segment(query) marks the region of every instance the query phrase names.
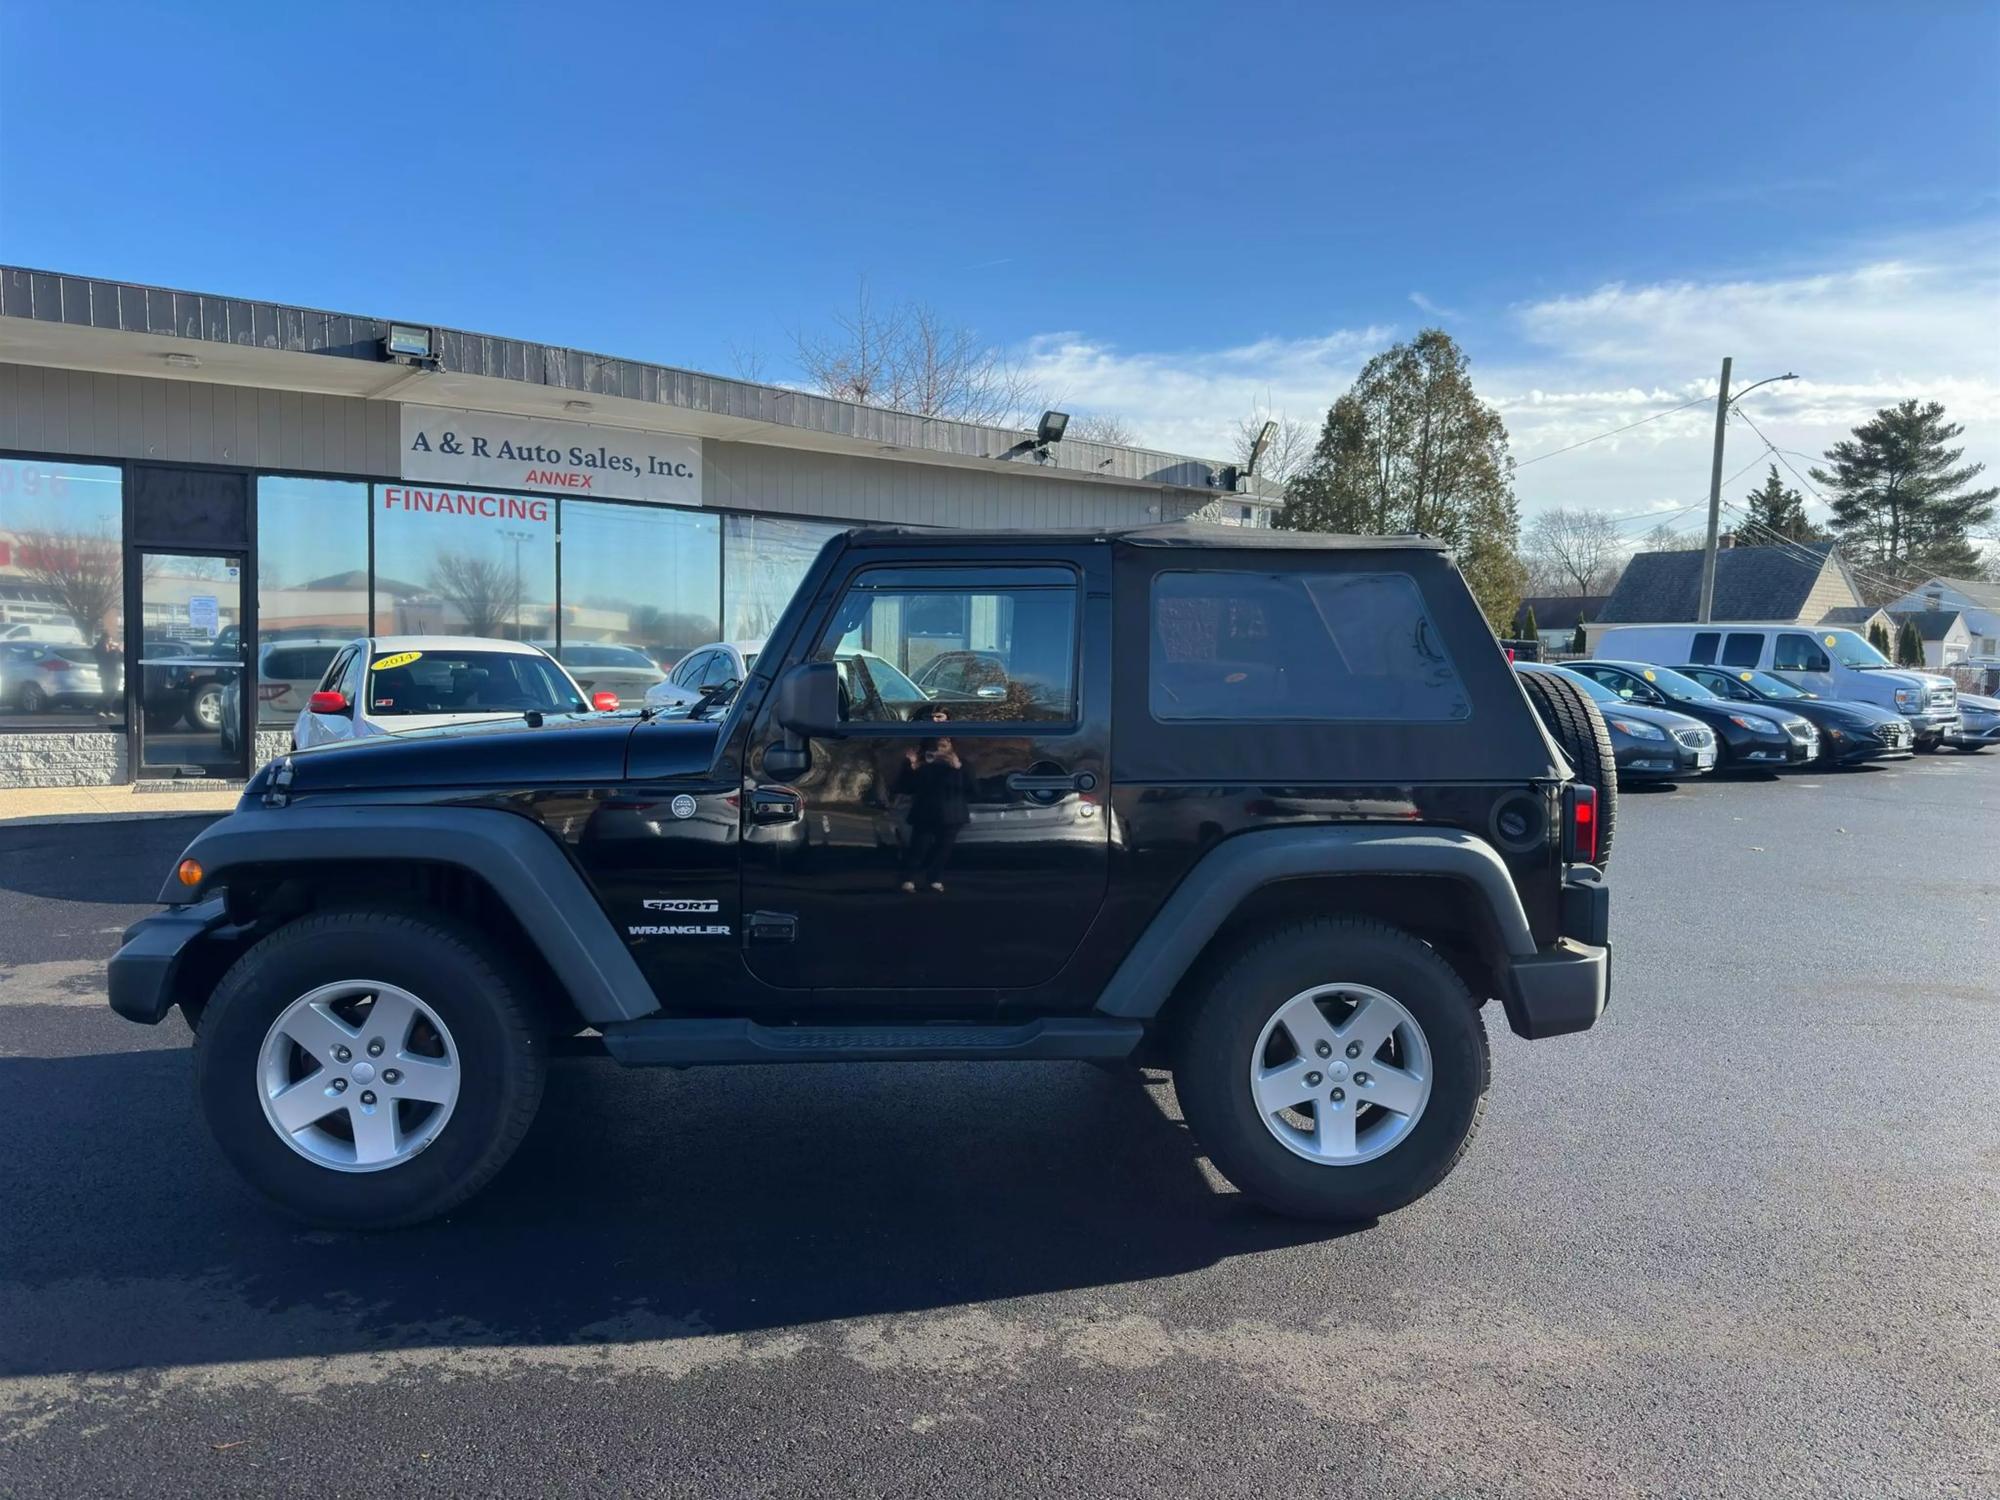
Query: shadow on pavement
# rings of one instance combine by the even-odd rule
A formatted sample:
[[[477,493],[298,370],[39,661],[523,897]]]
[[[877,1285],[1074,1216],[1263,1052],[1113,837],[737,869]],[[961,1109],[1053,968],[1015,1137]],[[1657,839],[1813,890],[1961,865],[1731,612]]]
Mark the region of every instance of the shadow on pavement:
[[[0,892],[11,891],[35,899],[150,906],[184,848],[202,829],[225,814],[204,811],[181,816],[0,826]]]
[[[438,1345],[594,1344],[780,1328],[828,1319],[933,1309],[1173,1275],[1239,1255],[1345,1233],[1275,1218],[1211,1183],[1184,1128],[1155,1102],[1168,1088],[1157,1076],[1067,1064],[794,1067],[629,1073],[591,1061],[555,1066],[537,1125],[503,1176],[450,1221],[380,1236],[312,1233],[278,1220],[240,1190],[195,1120],[184,1048],[45,1059],[0,1058],[0,1200],[17,1207],[0,1230],[0,1374],[91,1372],[136,1366],[288,1358]]]

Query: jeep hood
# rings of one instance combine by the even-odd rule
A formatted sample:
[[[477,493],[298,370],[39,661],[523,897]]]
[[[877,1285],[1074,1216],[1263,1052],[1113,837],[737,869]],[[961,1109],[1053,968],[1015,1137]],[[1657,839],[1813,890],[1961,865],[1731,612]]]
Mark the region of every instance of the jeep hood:
[[[636,713],[548,716],[536,724],[520,719],[449,725],[313,748],[284,757],[291,767],[293,796],[325,791],[453,787],[526,787],[614,783],[626,778],[628,749],[638,728],[648,731],[648,775],[695,774],[707,771],[713,759],[718,725],[706,722],[641,725]],[[260,796],[272,771],[267,766],[246,789],[246,797]]]

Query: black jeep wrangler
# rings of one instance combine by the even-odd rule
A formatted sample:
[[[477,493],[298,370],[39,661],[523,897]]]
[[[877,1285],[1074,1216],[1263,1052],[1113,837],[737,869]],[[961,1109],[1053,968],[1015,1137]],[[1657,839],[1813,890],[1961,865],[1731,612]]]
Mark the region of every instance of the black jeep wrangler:
[[[1429,540],[1331,537],[1183,525],[1079,534],[858,530],[829,541],[739,684],[709,693],[683,718],[644,712],[538,716],[297,752],[262,768],[233,812],[196,838],[110,966],[110,1005],[153,1024],[178,1004],[194,1029],[197,1096],[219,1146],[262,1194],[306,1220],[349,1227],[403,1225],[448,1211],[496,1174],[531,1124],[550,1055],[596,1051],[626,1065],[993,1059],[1134,1062],[1171,1068],[1185,1117],[1218,1169],[1253,1198],[1288,1214],[1351,1221],[1399,1209],[1437,1185],[1469,1145],[1489,1086],[1485,1001],[1530,1039],[1587,1029],[1606,1006],[1608,892],[1600,866],[1615,787],[1571,774],[1609,769],[1601,719],[1580,691],[1538,718],[1445,550]]]

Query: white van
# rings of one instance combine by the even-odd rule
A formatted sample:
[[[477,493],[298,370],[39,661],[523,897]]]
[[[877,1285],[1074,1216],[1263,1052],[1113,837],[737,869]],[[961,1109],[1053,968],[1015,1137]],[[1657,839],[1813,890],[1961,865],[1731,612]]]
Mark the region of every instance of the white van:
[[[1594,655],[1606,658],[1644,661],[1672,667],[1692,664],[1771,671],[1823,698],[1871,703],[1907,718],[1914,728],[1917,748],[1927,750],[1956,739],[1960,724],[1955,684],[1949,677],[1897,667],[1855,631],[1834,628],[1730,623],[1623,626],[1606,629],[1592,641]]]

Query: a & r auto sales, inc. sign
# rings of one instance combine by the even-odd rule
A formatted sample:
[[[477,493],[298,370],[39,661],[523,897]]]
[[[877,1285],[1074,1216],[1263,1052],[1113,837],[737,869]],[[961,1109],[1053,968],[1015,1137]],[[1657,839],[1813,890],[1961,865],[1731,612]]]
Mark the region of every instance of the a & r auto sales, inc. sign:
[[[701,504],[701,439],[566,421],[405,404],[401,408],[402,478],[484,490],[555,491],[576,496],[633,499],[689,505]]]

